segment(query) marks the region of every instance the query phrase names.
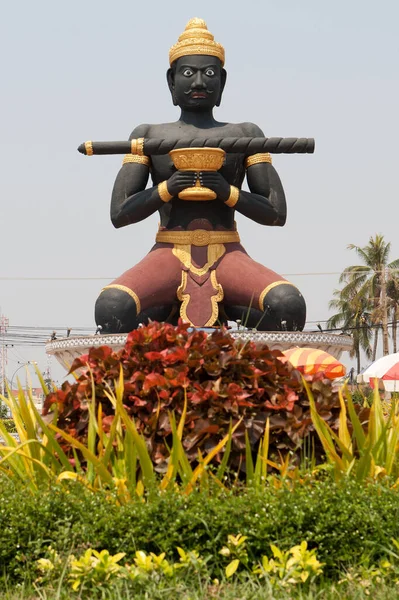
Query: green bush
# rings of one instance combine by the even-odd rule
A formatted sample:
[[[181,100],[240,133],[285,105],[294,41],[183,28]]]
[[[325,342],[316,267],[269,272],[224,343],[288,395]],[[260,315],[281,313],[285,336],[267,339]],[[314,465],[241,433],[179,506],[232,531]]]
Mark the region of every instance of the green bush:
[[[270,556],[270,542],[285,550],[305,540],[311,549],[316,547],[318,559],[326,565],[324,571],[327,576],[335,576],[344,568],[367,559],[372,563],[380,559],[393,538],[399,539],[399,500],[397,492],[381,484],[362,486],[346,479],[337,485],[328,477],[324,480],[295,486],[292,490],[283,485],[278,489],[267,488],[257,493],[253,491],[224,494],[218,493],[206,495],[195,493],[187,497],[180,494],[168,493],[158,494],[147,503],[138,501],[120,507],[105,493],[94,494],[77,484],[64,488],[43,489],[36,495],[5,480],[0,480],[0,563],[10,581],[22,579],[29,575],[34,578],[34,561],[45,556],[49,544],[63,556],[73,551],[77,556],[89,547],[99,550],[106,549],[112,554],[123,551],[128,561],[133,559],[136,550],[159,553],[165,551],[169,557],[178,559],[176,547],[197,551],[205,558],[209,558],[208,566],[211,576],[220,577],[225,564],[219,552],[230,534],[248,536],[247,545],[250,562],[254,563],[266,554]]]

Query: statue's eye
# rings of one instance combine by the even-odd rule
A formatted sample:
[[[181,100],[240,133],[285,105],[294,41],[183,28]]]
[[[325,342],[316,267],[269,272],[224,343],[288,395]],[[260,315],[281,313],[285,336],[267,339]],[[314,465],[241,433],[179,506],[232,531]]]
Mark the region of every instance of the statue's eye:
[[[211,77],[213,77],[215,74],[215,72],[212,68],[208,68],[205,72],[206,76]]]
[[[183,75],[187,77],[191,77],[194,73],[193,72],[190,68],[186,68],[183,72]]]

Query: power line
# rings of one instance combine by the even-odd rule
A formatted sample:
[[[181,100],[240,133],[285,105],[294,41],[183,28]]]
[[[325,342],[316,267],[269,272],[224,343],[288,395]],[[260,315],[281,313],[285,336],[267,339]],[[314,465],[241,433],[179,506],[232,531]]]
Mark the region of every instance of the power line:
[[[0,281],[112,281],[117,278],[113,276],[106,277],[102,276],[97,276],[69,277],[65,276],[43,277],[30,277],[26,276],[16,277],[0,276]],[[384,271],[376,271],[364,272],[349,268],[342,271],[314,272],[282,273],[282,277],[313,276],[328,276],[355,273],[362,275],[366,275],[371,273],[376,274],[382,273]],[[387,270],[390,272],[399,272],[399,268],[392,268]]]
[[[352,327],[348,327],[344,326],[335,328],[323,328],[322,331],[327,333],[329,332],[340,331],[343,333],[365,329],[382,329],[382,324],[380,323],[372,324],[368,324],[364,324],[359,326]],[[320,328],[319,330],[313,330],[308,332],[315,333],[320,332]],[[396,323],[392,321],[387,323],[388,326]],[[321,322],[326,322],[325,320]]]
[[[0,280],[7,281],[84,281],[99,280],[103,281],[104,280],[111,281],[117,278],[115,277],[5,277],[1,276]]]
[[[59,333],[67,332],[69,330],[72,332],[78,332],[87,333],[87,336],[96,331],[96,326],[94,324],[90,326],[77,326],[73,327],[61,326],[21,326],[23,325],[15,326],[7,326],[7,332],[13,332],[13,335],[18,335],[26,333],[28,335],[39,335],[43,333],[50,333],[54,332]],[[327,323],[331,318],[312,320],[306,321],[306,324],[310,324]],[[396,321],[390,321],[389,324],[393,324]],[[378,322],[372,326],[379,326]]]
[[[53,330],[66,330],[70,328],[68,327],[63,325],[59,326],[14,326],[12,325],[7,328],[10,330],[39,330],[37,331],[46,330],[44,331]],[[91,329],[91,327],[83,327],[79,326],[77,327],[73,327],[74,331],[78,330],[82,330],[86,331]],[[93,325],[92,328],[94,327]]]

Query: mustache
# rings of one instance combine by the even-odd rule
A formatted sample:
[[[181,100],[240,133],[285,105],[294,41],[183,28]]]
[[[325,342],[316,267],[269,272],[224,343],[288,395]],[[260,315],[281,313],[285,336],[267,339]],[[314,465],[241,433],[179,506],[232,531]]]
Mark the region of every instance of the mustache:
[[[184,91],[184,94],[187,95],[197,92],[206,92],[207,94],[211,94],[215,91],[214,90],[210,90],[206,88],[207,89],[191,89],[187,91]]]

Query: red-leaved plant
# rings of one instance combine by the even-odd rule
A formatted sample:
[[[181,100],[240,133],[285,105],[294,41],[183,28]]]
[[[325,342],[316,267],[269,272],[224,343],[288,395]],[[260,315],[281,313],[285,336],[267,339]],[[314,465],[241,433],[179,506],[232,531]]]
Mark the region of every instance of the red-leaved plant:
[[[229,430],[230,426],[243,419],[233,434],[229,464],[233,469],[245,468],[245,431],[255,456],[268,418],[270,425],[269,456],[275,458],[292,450],[299,457],[306,438],[317,459],[322,455],[322,447],[311,420],[308,397],[303,387],[300,375],[289,363],[281,359],[282,353],[259,344],[238,341],[231,337],[226,329],[217,329],[210,335],[203,331],[190,329],[189,325],[180,323],[177,327],[168,324],[153,322],[129,333],[125,348],[117,352],[106,346],[90,349],[89,354],[75,359],[70,372],[79,372],[79,379],[74,383],[65,382],[60,390],[49,394],[45,401],[43,413],[47,413],[57,406],[59,427],[80,441],[86,442],[89,416],[88,400],[92,398],[92,377],[94,381],[96,407],[101,402],[103,430],[109,431],[114,415],[114,408],[105,392],[114,388],[122,366],[124,381],[124,407],[145,439],[155,468],[160,472],[166,469],[171,443],[170,413],[174,413],[178,422],[187,398],[187,410],[182,439],[189,461],[196,463],[199,449],[203,455],[216,446]],[[333,429],[337,430],[340,408],[339,399],[330,382],[319,377],[308,381],[315,399],[317,411]],[[65,452],[72,456],[72,449],[65,440],[58,438]]]

